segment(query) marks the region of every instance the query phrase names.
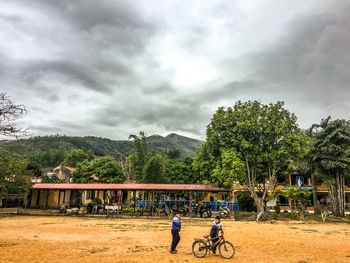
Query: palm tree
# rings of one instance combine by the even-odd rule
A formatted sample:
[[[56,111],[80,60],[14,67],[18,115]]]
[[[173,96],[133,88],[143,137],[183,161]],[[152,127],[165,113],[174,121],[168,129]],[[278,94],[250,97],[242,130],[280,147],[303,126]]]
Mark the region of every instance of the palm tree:
[[[345,175],[348,171],[350,163],[350,122],[346,120],[337,120],[331,121],[330,117],[322,120],[320,124],[316,126],[318,130],[315,135],[314,140],[314,146],[315,150],[313,160],[317,165],[327,173],[329,178],[334,178],[335,182],[335,203],[333,212],[335,216],[345,217]]]

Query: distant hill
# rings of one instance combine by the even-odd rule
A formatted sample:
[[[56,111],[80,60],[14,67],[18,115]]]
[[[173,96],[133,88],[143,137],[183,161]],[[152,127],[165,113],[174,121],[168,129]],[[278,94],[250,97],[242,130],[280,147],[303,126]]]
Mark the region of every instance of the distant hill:
[[[79,137],[52,135],[54,136],[40,136],[13,141],[2,142],[0,146],[10,152],[28,156],[34,156],[41,152],[60,149],[66,151],[75,148],[86,151],[91,149],[95,155],[100,156],[110,155],[116,158],[126,157],[134,153],[134,145],[132,141],[126,140],[113,140],[105,138],[89,136]],[[165,137],[158,135],[153,135],[148,137],[149,147],[151,151],[160,152],[164,151],[166,149],[179,149],[181,152],[181,158],[189,157],[193,157],[196,151],[201,145],[203,142],[199,140],[172,133]]]

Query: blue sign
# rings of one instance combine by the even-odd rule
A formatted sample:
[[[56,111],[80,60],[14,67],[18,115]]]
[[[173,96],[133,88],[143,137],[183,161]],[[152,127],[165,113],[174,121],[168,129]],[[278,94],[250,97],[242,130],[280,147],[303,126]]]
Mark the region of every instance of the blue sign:
[[[304,177],[302,176],[297,176],[296,178],[297,186],[300,187],[304,187]]]

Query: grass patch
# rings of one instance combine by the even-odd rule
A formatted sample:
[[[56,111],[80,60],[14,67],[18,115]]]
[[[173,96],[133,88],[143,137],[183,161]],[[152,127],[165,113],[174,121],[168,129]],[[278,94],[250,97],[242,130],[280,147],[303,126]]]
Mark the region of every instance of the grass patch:
[[[310,232],[318,232],[318,230],[312,229],[302,229],[303,231]]]
[[[105,247],[101,249],[92,248],[94,249],[92,249],[88,251],[92,254],[104,252],[109,250],[110,249]]]
[[[0,247],[10,247],[18,245],[18,243],[0,243]]]

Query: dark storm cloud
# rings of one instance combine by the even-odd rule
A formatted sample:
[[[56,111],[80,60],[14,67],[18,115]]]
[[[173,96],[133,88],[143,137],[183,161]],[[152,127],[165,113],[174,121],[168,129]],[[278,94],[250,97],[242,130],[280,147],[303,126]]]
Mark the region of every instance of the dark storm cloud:
[[[326,1],[322,4],[318,1],[297,1],[291,6],[281,1],[270,1],[247,4],[240,1],[225,2],[179,1],[170,2],[160,1],[150,4],[143,1],[94,1],[90,0],[70,1],[66,0],[58,1],[33,0],[28,2],[14,1],[0,4],[6,8],[0,8],[0,85],[15,100],[28,106],[29,114],[20,123],[30,128],[32,134],[60,133],[70,135],[94,135],[122,139],[141,130],[151,133],[164,134],[174,132],[204,138],[205,128],[218,106],[230,106],[237,100],[258,99],[265,103],[285,99],[287,108],[296,113],[304,127],[330,114],[340,118],[350,118],[348,101],[350,97],[348,85],[350,78],[350,37],[348,33],[350,4],[344,1]]]

